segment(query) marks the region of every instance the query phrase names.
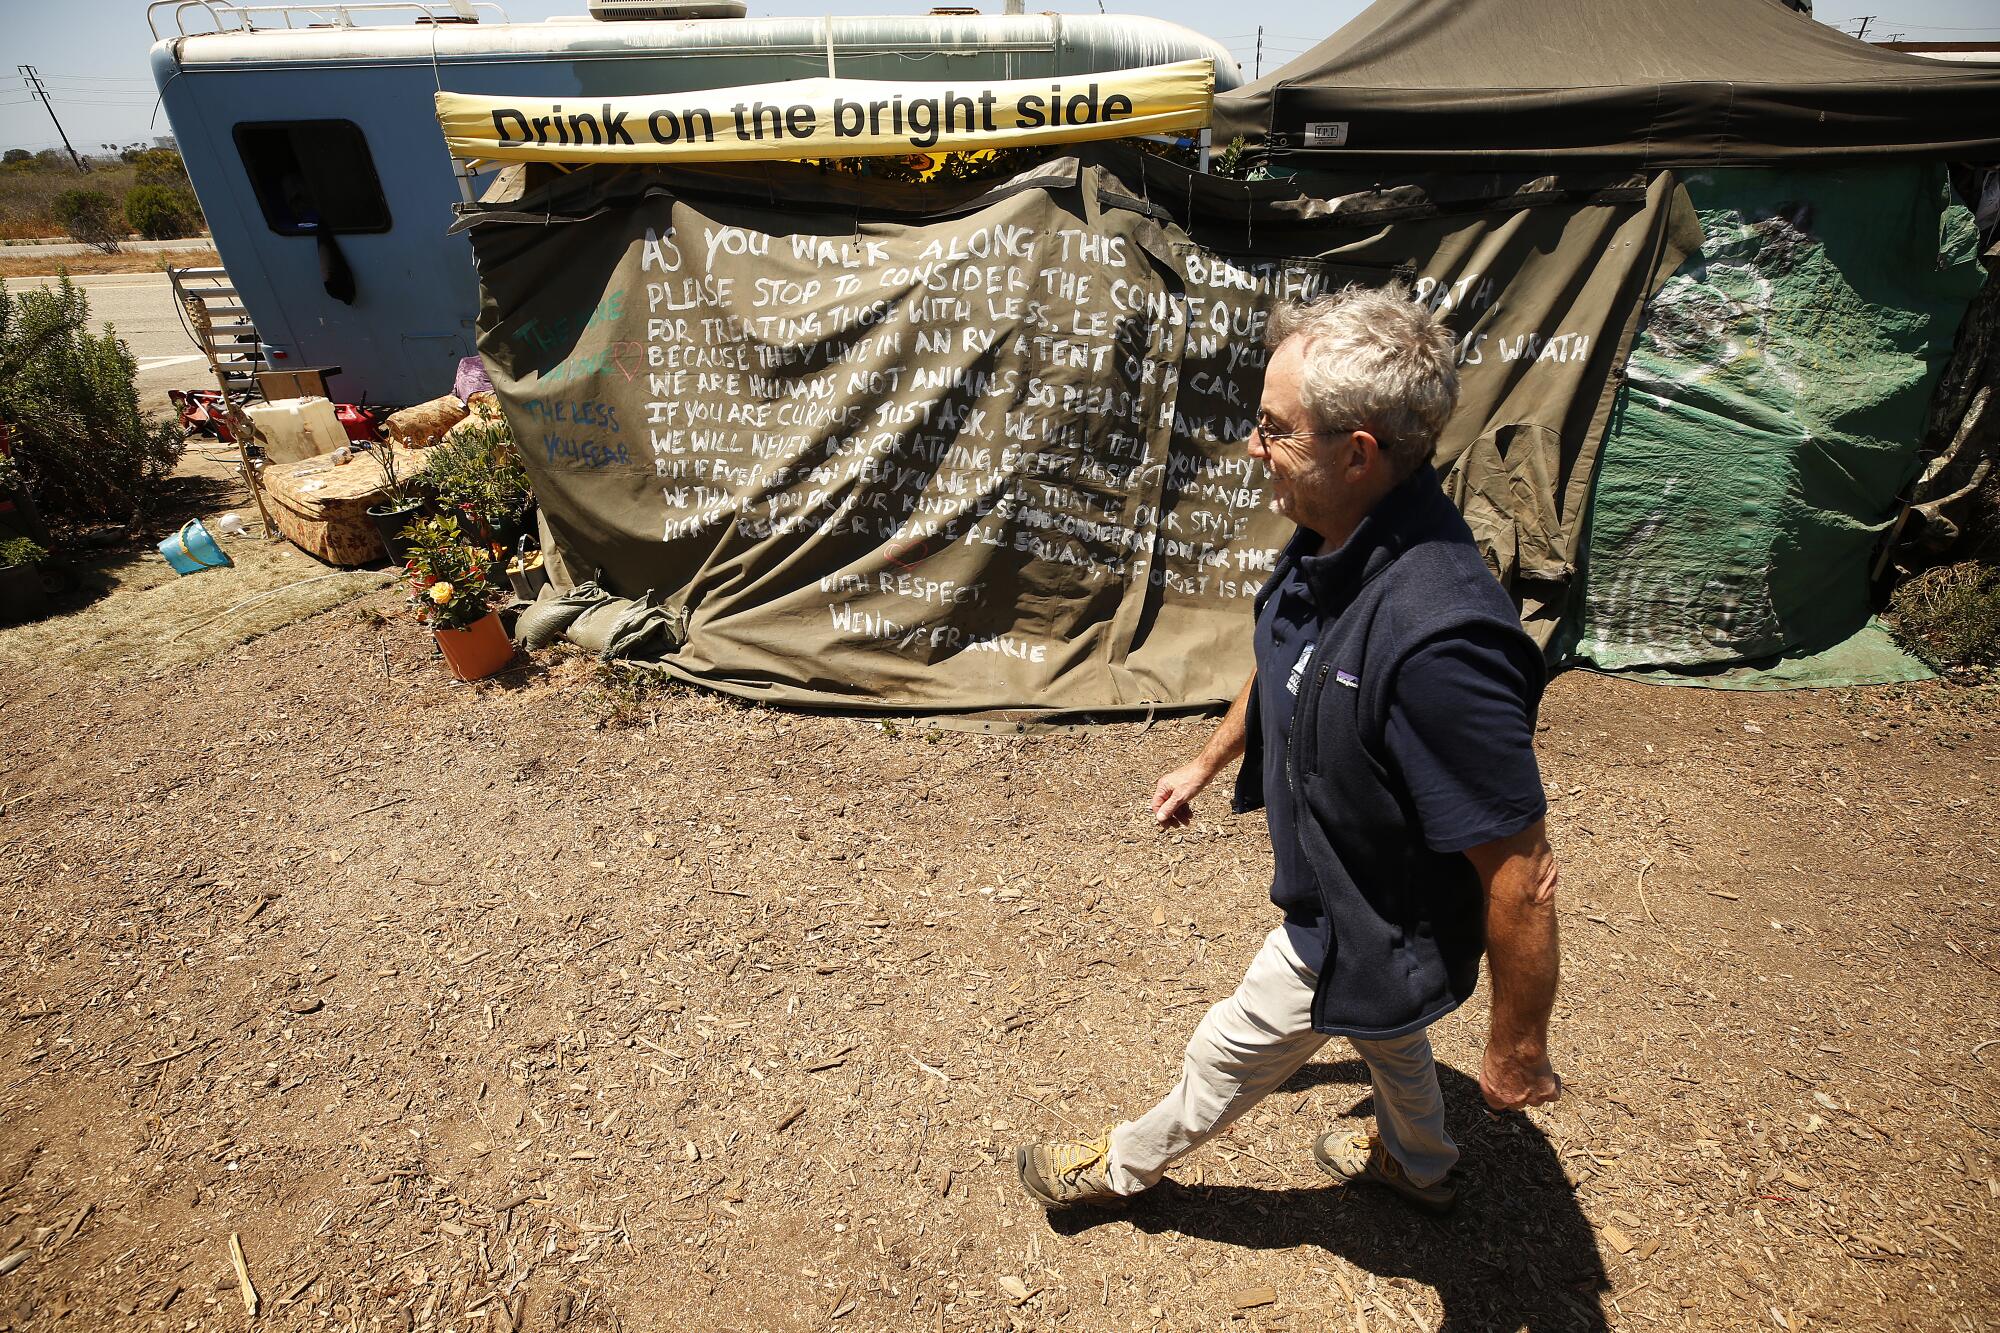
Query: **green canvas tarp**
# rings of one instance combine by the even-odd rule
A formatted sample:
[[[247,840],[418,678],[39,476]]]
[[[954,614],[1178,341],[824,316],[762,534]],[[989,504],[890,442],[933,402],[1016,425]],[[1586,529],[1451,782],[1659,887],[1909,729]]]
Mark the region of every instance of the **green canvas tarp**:
[[[1539,629],[1551,629],[1571,573],[1598,442],[1641,303],[1696,241],[1684,194],[1665,175],[1576,185],[1490,179],[1449,199],[1412,188],[1317,200],[1284,183],[1247,185],[1195,174],[1126,148],[1053,161],[1001,186],[912,188],[788,168],[573,172],[466,209],[483,286],[479,343],[535,481],[558,582],[594,579],[627,597],[651,593],[686,614],[687,642],[667,668],[744,696],[796,704],[915,710],[1143,711],[1226,701],[1247,676],[1249,603],[1290,529],[1266,510],[1265,478],[1244,450],[1265,364],[1262,325],[1276,300],[1401,279],[1449,313],[1462,344],[1463,405],[1438,453],[1447,485]]]
[[[2000,67],[1929,60],[1868,45],[1771,0],[1379,0],[1327,39],[1264,78],[1216,99],[1212,132],[1218,145],[1240,136],[1252,154],[1293,169],[1371,170],[1395,180],[1407,172],[1571,167],[1700,167],[1864,159],[2000,160]]]
[[[1582,593],[1574,604],[1573,656],[1602,667],[1698,666],[1825,649],[1860,628],[1869,615],[1869,564],[1918,466],[1928,401],[1968,302],[1983,278],[1971,216],[1953,201],[1940,164],[1904,163],[1793,170],[1731,169],[1685,176],[1705,231],[1704,242],[1650,303],[1618,399],[1592,499]]]

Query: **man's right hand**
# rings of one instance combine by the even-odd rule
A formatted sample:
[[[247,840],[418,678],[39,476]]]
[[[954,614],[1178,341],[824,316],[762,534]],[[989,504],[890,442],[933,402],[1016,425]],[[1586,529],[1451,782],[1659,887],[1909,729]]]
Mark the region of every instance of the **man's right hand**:
[[[1180,828],[1191,822],[1191,800],[1210,783],[1219,771],[1244,753],[1246,717],[1255,679],[1254,672],[1244,684],[1208,743],[1194,759],[1162,776],[1156,785],[1151,806],[1157,824],[1163,828]]]
[[[1162,776],[1156,785],[1152,800],[1152,813],[1161,827],[1181,827],[1191,822],[1191,801],[1213,778],[1215,771],[1199,758]]]
[[[1562,1080],[1554,1070],[1542,1045],[1507,1050],[1490,1041],[1483,1055],[1479,1084],[1483,1099],[1491,1110],[1498,1112],[1514,1111],[1553,1102],[1562,1095]]]

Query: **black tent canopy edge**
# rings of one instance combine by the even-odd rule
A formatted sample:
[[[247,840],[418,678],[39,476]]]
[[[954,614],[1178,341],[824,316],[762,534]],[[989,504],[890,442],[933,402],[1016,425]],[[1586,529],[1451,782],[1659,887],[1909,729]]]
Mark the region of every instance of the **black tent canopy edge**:
[[[1384,224],[1460,213],[1513,212],[1529,208],[1640,202],[1647,196],[1650,174],[1617,164],[1552,174],[1523,167],[1380,182],[1350,176],[1333,196],[1315,185],[1287,179],[1239,180],[1209,175],[1113,141],[1079,146],[1007,180],[922,186],[828,175],[809,165],[776,163],[612,167],[567,173],[538,166],[501,180],[479,202],[455,205],[454,233],[485,225],[541,226],[583,220],[654,197],[772,204],[804,189],[826,209],[850,210],[857,220],[940,219],[972,213],[1022,191],[1076,189],[1086,166],[1103,165],[1133,182],[1130,193],[1098,189],[1100,206],[1131,209],[1185,229],[1197,243],[1227,252],[1262,253],[1256,236],[1335,224]],[[1248,226],[1250,239],[1232,245],[1226,232]],[[1268,252],[1293,257],[1289,245]]]

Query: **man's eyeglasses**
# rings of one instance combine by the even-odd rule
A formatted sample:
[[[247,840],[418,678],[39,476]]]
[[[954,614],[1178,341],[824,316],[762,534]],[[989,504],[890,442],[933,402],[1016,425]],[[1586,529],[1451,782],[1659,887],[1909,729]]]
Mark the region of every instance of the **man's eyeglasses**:
[[[1285,442],[1312,437],[1338,435],[1349,433],[1343,430],[1305,430],[1281,431],[1273,429],[1274,423],[1266,413],[1260,410],[1255,417],[1253,433],[1261,437],[1267,442]]]

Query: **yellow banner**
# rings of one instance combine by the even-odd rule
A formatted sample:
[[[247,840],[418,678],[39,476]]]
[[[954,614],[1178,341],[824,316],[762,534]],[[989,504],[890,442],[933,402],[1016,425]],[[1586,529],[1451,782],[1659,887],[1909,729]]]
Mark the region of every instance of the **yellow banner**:
[[[437,114],[453,157],[480,161],[613,162],[724,161],[898,155],[1082,141],[1191,130],[1208,124],[1213,90],[1212,62],[1198,59],[1138,69],[990,83],[860,81],[822,78],[658,96],[599,99],[498,98],[437,92]]]

